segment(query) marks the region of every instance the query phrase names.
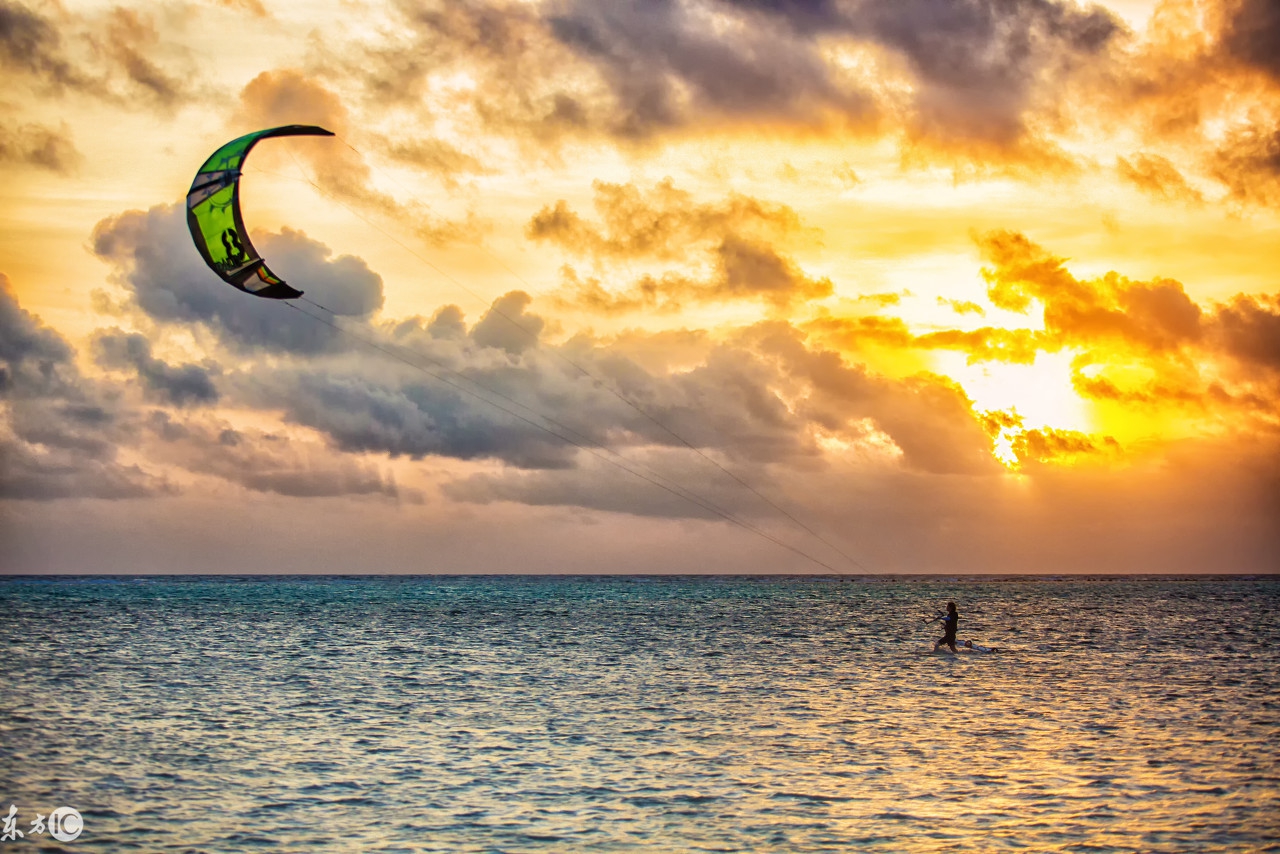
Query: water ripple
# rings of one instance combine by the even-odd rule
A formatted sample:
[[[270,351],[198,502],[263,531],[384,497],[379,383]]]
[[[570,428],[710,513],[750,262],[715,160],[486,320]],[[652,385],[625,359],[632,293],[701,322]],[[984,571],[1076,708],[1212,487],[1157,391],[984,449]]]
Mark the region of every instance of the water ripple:
[[[80,809],[87,828],[73,850],[565,851],[1115,851],[1280,850],[1280,625],[1280,582],[1273,578],[1154,579],[424,578],[155,578],[7,579],[0,582],[2,795],[18,808],[20,826],[62,804]],[[921,617],[949,598],[961,604],[961,634],[1001,649],[995,654],[934,655]]]

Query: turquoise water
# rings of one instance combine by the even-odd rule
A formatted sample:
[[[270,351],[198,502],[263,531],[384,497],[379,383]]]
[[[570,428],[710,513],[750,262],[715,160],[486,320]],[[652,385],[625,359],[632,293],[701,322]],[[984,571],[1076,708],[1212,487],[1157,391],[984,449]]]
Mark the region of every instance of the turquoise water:
[[[9,578],[0,582],[0,812],[16,805],[19,827],[63,804],[83,813],[85,830],[67,851],[848,851],[1280,851],[1280,580],[1273,578],[1144,579],[460,578],[167,578]],[[921,622],[950,598],[960,606],[960,636],[1000,647],[995,654],[931,654],[938,628]],[[0,844],[0,850],[59,850],[47,834]]]

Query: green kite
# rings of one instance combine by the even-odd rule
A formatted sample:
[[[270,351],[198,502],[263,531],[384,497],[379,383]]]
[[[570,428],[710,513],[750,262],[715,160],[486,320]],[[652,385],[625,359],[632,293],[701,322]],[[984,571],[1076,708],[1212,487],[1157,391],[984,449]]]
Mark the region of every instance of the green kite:
[[[196,246],[208,266],[226,282],[241,290],[264,298],[291,299],[301,296],[302,292],[290,286],[270,271],[250,241],[241,216],[239,197],[239,182],[242,164],[255,144],[262,139],[284,136],[334,136],[332,132],[318,126],[289,125],[254,132],[228,142],[213,153],[197,172],[187,196],[188,225]]]

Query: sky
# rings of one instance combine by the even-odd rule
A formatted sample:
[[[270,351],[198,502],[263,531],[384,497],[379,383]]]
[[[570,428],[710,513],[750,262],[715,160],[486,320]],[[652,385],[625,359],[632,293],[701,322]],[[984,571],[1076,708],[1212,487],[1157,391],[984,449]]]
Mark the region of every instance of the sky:
[[[0,571],[8,573],[1107,573],[1274,572],[1280,569],[1280,8],[1271,0],[800,0],[585,0],[426,2],[422,0],[177,0],[128,2],[0,0]],[[266,139],[253,150],[241,175],[242,212],[255,247],[304,300],[279,302],[235,291],[204,266],[186,228],[185,195],[198,166],[222,143],[254,130],[294,123],[323,126],[337,136]]]

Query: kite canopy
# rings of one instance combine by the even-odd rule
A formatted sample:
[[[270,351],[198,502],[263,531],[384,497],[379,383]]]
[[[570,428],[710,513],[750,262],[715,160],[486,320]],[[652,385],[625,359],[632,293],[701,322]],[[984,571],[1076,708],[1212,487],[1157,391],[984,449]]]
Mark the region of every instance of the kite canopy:
[[[208,266],[228,284],[257,296],[276,299],[291,299],[301,296],[302,292],[288,285],[267,268],[263,259],[251,244],[241,216],[239,197],[239,182],[242,164],[255,144],[262,139],[284,136],[334,136],[332,132],[318,126],[290,125],[253,132],[227,143],[215,151],[197,172],[187,196],[188,224],[195,244]]]

